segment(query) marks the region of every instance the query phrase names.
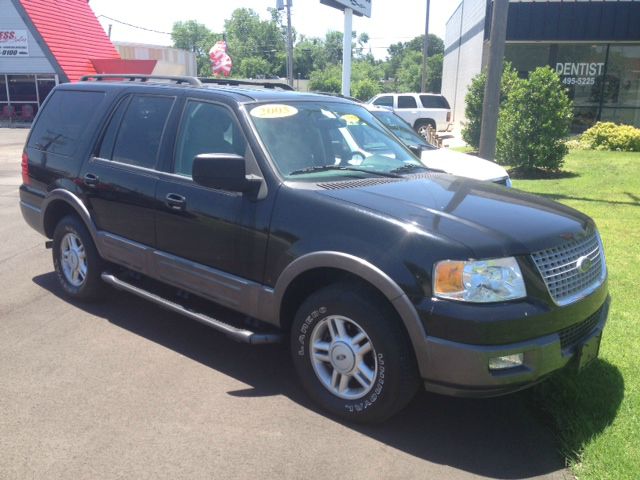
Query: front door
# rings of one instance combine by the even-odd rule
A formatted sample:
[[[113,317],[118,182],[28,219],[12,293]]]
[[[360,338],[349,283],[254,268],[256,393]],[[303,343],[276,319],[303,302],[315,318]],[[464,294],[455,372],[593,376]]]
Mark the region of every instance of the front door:
[[[262,282],[268,235],[269,201],[251,198],[241,193],[217,190],[203,187],[194,183],[191,178],[194,156],[203,153],[228,153],[246,156],[249,151],[246,140],[232,110],[224,105],[191,98],[185,103],[176,140],[174,161],[169,173],[160,176],[156,193],[158,209],[157,218],[157,249],[162,257],[157,262],[159,274],[163,280],[179,285],[222,303],[237,308],[236,302],[241,301],[238,295],[243,281]]]

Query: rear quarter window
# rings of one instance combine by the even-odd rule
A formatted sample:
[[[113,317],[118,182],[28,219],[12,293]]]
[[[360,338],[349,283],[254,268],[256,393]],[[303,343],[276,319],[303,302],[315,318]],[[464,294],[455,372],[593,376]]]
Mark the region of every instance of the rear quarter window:
[[[99,112],[98,107],[105,97],[105,92],[58,90],[53,92],[51,98],[47,101],[32,130],[28,146],[35,149],[65,156],[73,155],[77,147],[79,140],[83,135],[88,125]]]
[[[450,109],[449,104],[445,97],[441,96],[433,95],[421,95],[420,98],[422,104],[424,108],[433,108]]]

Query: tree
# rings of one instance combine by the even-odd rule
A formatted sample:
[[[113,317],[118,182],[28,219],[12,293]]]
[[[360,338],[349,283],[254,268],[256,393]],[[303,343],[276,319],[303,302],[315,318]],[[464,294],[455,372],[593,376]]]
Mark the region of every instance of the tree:
[[[234,62],[234,65],[241,65],[249,59],[263,59],[268,65],[268,70],[262,74],[266,75],[278,74],[286,69],[286,51],[285,40],[282,34],[278,13],[271,10],[271,18],[263,21],[254,10],[247,8],[238,8],[232,12],[231,17],[225,21],[225,32],[227,40],[228,52]],[[257,63],[253,60],[246,64],[256,67]],[[242,73],[237,70],[237,74]]]
[[[400,42],[393,44],[387,49],[388,55],[385,65],[385,78],[389,80],[386,90],[391,91],[409,91],[416,92],[420,90],[420,86],[422,62],[422,53],[424,34],[406,42]],[[429,33],[429,41],[427,65],[427,91],[439,93],[441,89],[442,63],[444,52],[444,44],[441,38]]]
[[[572,103],[557,73],[550,66],[536,68],[527,79],[515,82],[509,90],[506,101],[500,112],[499,118],[496,159],[501,163],[525,169],[543,168],[547,170],[558,170],[562,165],[568,150],[564,140],[568,134],[573,115]]]
[[[196,55],[197,69],[199,76],[211,76],[211,67],[208,53],[210,49],[220,37],[208,29],[205,25],[193,20],[189,20],[184,22],[180,21],[174,23],[171,35],[174,47],[190,51]]]
[[[236,76],[252,79],[259,78],[263,78],[270,74],[271,68],[269,64],[264,58],[256,57],[247,57],[240,60],[240,62],[236,70]]]
[[[479,146],[481,127],[484,93],[486,82],[486,73],[483,72],[475,76],[472,80],[465,98],[465,115],[466,121],[463,125],[462,132],[462,138],[467,144],[477,150]],[[509,92],[513,85],[519,81],[517,72],[509,62],[505,62],[501,84],[501,109],[506,101]]]

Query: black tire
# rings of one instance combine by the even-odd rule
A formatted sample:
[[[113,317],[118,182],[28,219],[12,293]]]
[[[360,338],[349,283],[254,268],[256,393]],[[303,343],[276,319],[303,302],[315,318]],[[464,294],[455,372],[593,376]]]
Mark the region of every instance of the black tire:
[[[314,293],[303,302],[294,319],[291,335],[291,352],[294,364],[304,389],[323,409],[345,420],[363,423],[374,423],[384,421],[405,407],[415,394],[419,385],[419,377],[412,347],[396,313],[370,289],[356,287],[352,284],[342,283],[324,288]],[[310,346],[313,336],[322,330],[334,316],[340,316],[356,323],[355,327],[350,323],[350,328],[360,328],[368,337],[373,347],[373,352],[377,365],[371,388],[358,398],[346,399],[336,395],[324,384],[315,370],[326,366],[327,372],[336,370],[331,362],[315,368],[310,353]],[[334,358],[337,342],[332,341],[327,357]],[[351,378],[349,385],[366,389]]]
[[[54,268],[59,282],[66,294],[75,299],[82,301],[94,301],[100,299],[104,293],[106,286],[102,281],[100,277],[105,265],[103,260],[99,255],[92,238],[84,223],[78,217],[70,215],[64,217],[59,221],[54,230],[52,252]],[[67,234],[71,234],[78,238],[83,246],[86,260],[86,274],[79,285],[74,285],[64,272],[62,261],[62,242]]]
[[[426,120],[420,120],[415,123],[414,130],[420,135],[424,138],[426,138],[426,132],[424,129],[429,126],[434,130],[436,130],[436,124],[434,120],[430,119]]]

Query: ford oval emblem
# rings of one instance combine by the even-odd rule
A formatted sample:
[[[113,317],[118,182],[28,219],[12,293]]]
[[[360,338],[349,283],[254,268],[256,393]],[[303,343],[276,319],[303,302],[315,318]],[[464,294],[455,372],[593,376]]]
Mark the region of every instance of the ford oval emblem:
[[[576,269],[581,273],[586,273],[592,268],[593,264],[592,260],[587,256],[582,256],[577,260],[576,265]]]

